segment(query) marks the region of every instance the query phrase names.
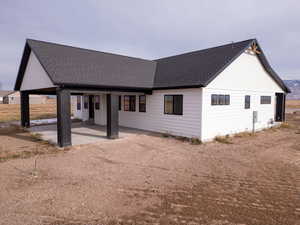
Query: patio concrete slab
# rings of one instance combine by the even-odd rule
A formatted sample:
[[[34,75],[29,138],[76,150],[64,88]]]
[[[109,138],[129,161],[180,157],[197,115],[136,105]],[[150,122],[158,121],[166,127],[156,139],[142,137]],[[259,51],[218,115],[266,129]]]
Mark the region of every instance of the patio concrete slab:
[[[101,141],[109,141],[106,136],[106,126],[87,124],[83,122],[72,122],[72,145],[78,145],[95,143]],[[30,132],[41,134],[42,139],[51,142],[57,144],[57,124],[48,124],[44,125],[34,126],[29,129]],[[149,134],[149,132],[131,128],[120,127],[119,138],[125,138],[140,133]]]

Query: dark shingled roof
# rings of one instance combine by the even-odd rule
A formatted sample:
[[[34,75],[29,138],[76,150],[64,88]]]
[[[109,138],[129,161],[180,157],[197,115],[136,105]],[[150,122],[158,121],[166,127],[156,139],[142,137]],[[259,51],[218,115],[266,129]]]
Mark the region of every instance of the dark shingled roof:
[[[15,87],[15,90],[19,90],[30,54],[30,50],[34,52],[43,67],[54,84],[59,86],[76,87],[114,88],[125,89],[148,90],[158,89],[198,87],[206,86],[235,59],[241,54],[253,43],[258,41],[253,39],[221,46],[155,60],[148,60],[108,53],[40,41],[28,39],[26,43]],[[285,91],[289,91],[277,74],[273,71],[266,59],[260,47],[258,48],[262,52],[258,56],[266,70],[271,76]]]
[[[157,68],[156,73],[154,84],[155,88],[158,88],[168,86],[174,86],[191,85],[205,86],[223,69],[228,65],[248,47],[254,40],[248,40],[240,42],[221,46],[188,53],[169,57],[156,60],[157,64]]]
[[[96,51],[72,47],[44,42],[31,40],[26,41],[47,72],[54,84],[59,85],[83,85],[120,86],[129,87],[152,88],[155,71],[156,63],[152,61],[118,55]]]

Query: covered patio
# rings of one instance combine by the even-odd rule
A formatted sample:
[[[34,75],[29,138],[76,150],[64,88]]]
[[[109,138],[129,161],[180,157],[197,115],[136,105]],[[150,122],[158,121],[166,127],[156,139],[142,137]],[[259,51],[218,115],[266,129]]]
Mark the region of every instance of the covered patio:
[[[52,131],[56,129],[50,136],[56,134],[57,138],[57,144],[61,147],[69,146],[77,143],[71,138],[76,137],[75,133],[78,128],[74,127],[71,121],[71,95],[80,96],[84,95],[89,97],[89,108],[93,107],[93,96],[101,94],[105,105],[105,112],[103,112],[103,127],[95,129],[84,127],[79,129],[89,129],[89,139],[93,138],[105,137],[108,139],[115,139],[119,137],[119,98],[118,93],[123,92],[127,93],[131,92],[148,94],[152,94],[152,90],[155,68],[155,63],[150,61],[124,56],[110,54],[51,43],[33,40],[28,39],[26,42],[14,90],[21,92],[21,126],[26,128],[30,127],[30,111],[29,96],[34,94],[41,95],[57,95],[57,122],[56,126],[51,126]],[[71,133],[71,128],[73,128],[75,132]],[[50,139],[54,140],[54,136]]]
[[[72,122],[71,127],[71,139],[73,145],[77,145],[97,143],[97,142],[102,141],[108,140],[106,133],[106,126],[97,125],[93,124],[89,124],[85,122],[80,122]],[[43,140],[49,141],[51,143],[57,144],[57,124],[46,124],[44,125],[34,126],[27,129],[30,131],[41,135]],[[131,128],[123,127],[119,127],[119,138],[126,138],[134,135],[141,134],[149,134],[150,132],[140,130]]]
[[[51,89],[46,89],[26,91],[21,91],[21,126],[25,128],[30,128],[30,109],[29,98],[30,94],[52,95],[56,94],[57,98],[57,124],[35,126],[28,130],[38,133],[42,135],[43,139],[56,143],[60,147],[64,147],[72,145],[91,143],[98,141],[99,139],[116,139],[120,137],[125,137],[133,133],[139,132],[137,130],[123,127],[119,129],[119,99],[116,91],[103,91],[92,89],[82,90],[84,89],[56,88],[49,88]],[[71,116],[71,95],[80,96],[84,94],[93,97],[97,93],[105,93],[106,101],[106,126],[96,125],[90,121],[72,123]],[[89,104],[89,108],[94,109],[94,104],[92,100]]]

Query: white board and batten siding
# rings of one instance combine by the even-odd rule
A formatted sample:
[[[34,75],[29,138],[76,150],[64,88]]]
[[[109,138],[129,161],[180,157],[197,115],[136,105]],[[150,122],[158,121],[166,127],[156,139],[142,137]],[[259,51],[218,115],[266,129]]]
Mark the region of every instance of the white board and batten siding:
[[[146,100],[146,112],[139,112],[138,103],[138,95],[136,96],[137,102],[136,112],[129,112],[123,110],[123,103],[122,106],[122,110],[119,114],[120,124],[122,126],[130,127],[175,135],[200,138],[201,136],[201,103],[202,95],[200,87],[199,89],[189,89],[167,90],[161,90],[153,91],[153,95],[147,95]],[[183,95],[183,115],[172,115],[164,114],[164,96],[167,95],[179,95],[177,94]]]
[[[146,95],[146,112],[139,112],[139,95],[144,95],[141,93],[114,93],[122,96],[121,110],[119,112],[119,125],[121,126],[140,129],[150,131],[165,133],[181,136],[190,137],[201,138],[201,106],[202,92],[200,88],[195,89],[159,90],[153,91],[152,95]],[[164,95],[183,95],[183,115],[172,115],[164,114]],[[100,94],[100,110],[95,110],[95,124],[106,125],[106,94]],[[124,111],[124,95],[136,95],[136,108],[135,112],[128,111]],[[81,110],[75,110],[75,117],[80,118],[84,120],[88,120],[89,110],[83,108],[83,96],[81,103],[82,103]]]
[[[212,140],[215,136],[219,136],[246,131],[252,131],[253,127],[253,111],[258,111],[258,119],[254,126],[255,131],[275,125],[270,122],[274,120],[276,101],[275,93],[282,93],[284,92],[265,70],[256,55],[245,52],[240,56],[213,80],[207,87],[203,88],[203,101],[202,124],[202,140],[205,141]],[[211,105],[211,94],[223,94],[230,95],[230,105]],[[271,104],[260,104],[260,96],[271,96]],[[250,109],[245,109],[245,95],[251,95]]]

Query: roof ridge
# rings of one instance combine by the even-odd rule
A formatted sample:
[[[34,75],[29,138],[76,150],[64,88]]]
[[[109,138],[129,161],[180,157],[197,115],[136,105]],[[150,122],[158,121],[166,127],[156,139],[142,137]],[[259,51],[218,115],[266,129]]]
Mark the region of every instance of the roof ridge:
[[[256,41],[256,40],[254,37],[253,39],[249,39],[242,41],[230,43],[216,46],[203,49],[193,51],[182,53],[175,55],[165,57],[156,59],[153,61],[156,61],[170,58],[175,57],[186,55],[198,52],[205,51],[218,48],[224,47],[230,45],[234,45],[239,44],[243,42],[248,42],[250,43],[252,41]]]
[[[65,47],[77,49],[81,50],[94,52],[106,54],[111,55],[117,56],[130,58],[140,60],[156,63],[154,60],[147,59],[141,58],[125,55],[114,53],[107,52],[101,51],[96,50],[87,48],[78,47],[70,45],[60,44],[58,43],[45,41],[33,39],[28,38],[27,37],[26,42],[29,41],[40,42],[48,44],[56,45]]]

